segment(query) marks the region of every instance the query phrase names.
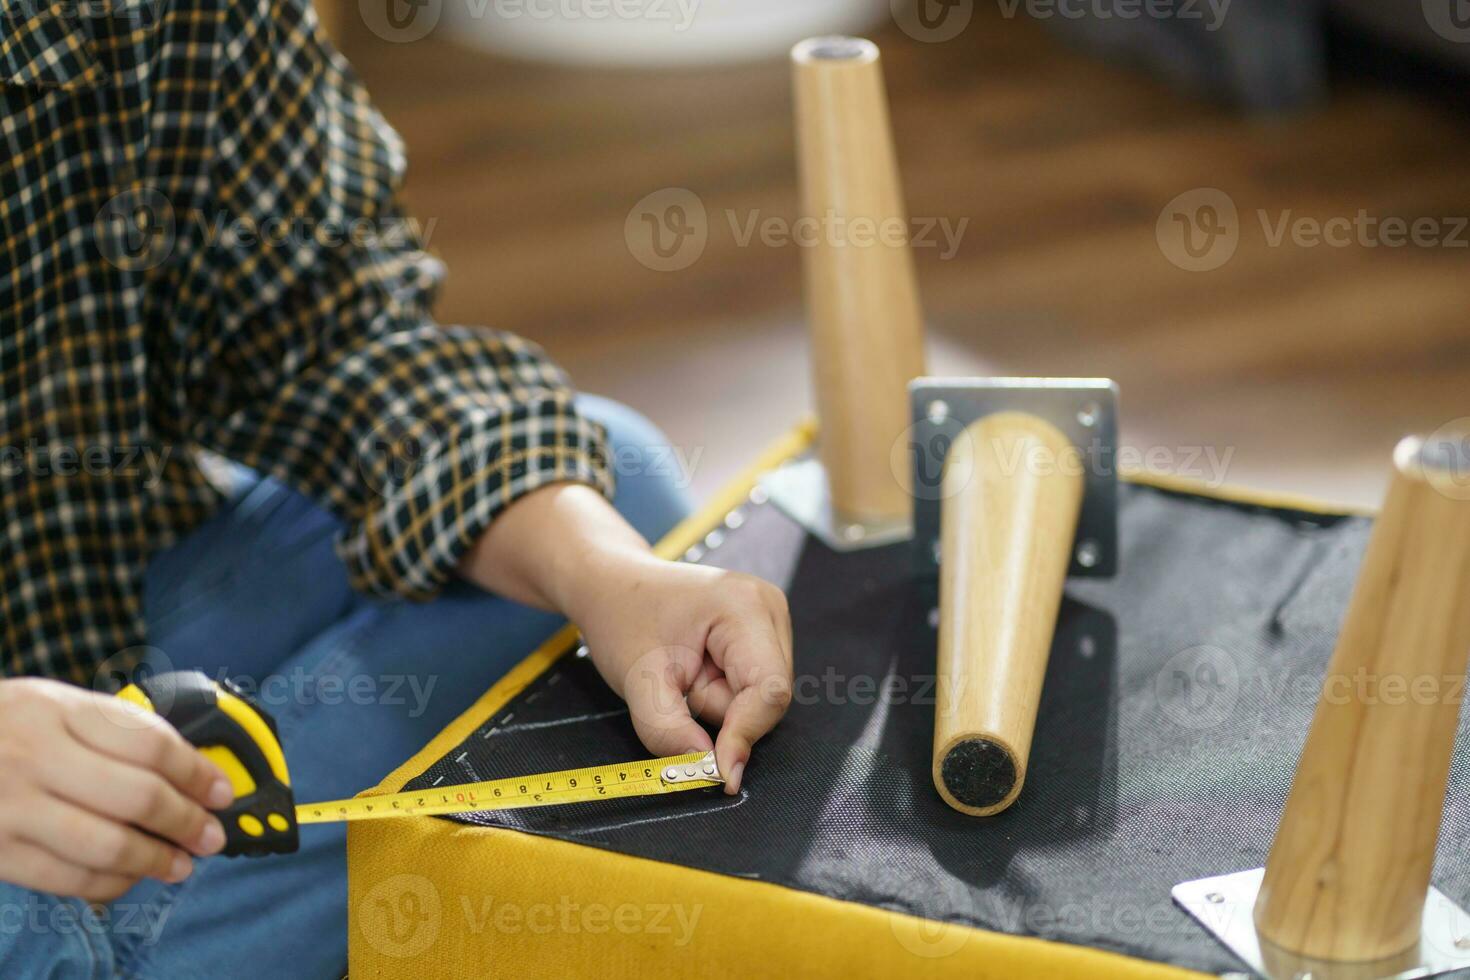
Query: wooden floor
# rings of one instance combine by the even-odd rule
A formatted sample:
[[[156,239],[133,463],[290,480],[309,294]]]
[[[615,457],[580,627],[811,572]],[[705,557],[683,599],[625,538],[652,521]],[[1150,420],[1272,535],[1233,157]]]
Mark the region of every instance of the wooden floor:
[[[1066,48],[1034,23],[987,17],[979,4],[975,23],[955,42],[922,45],[893,30],[879,31],[911,215],[967,223],[957,251],[916,250],[934,373],[1112,375],[1122,386],[1126,442],[1156,449],[1155,462],[1189,469],[1194,447],[1212,447],[1228,481],[1301,491],[1353,502],[1376,502],[1396,437],[1470,415],[1470,238],[1452,219],[1470,210],[1470,124],[1432,106],[1369,86],[1345,88],[1324,110],[1289,118],[1247,120]],[[648,412],[695,461],[694,490],[707,493],[810,405],[801,310],[799,248],[740,241],[751,218],[793,218],[796,201],[788,72],[783,61],[734,68],[640,73],[565,70],[501,60],[457,47],[439,35],[414,44],[388,45],[350,21],[341,43],[410,147],[409,205],[452,270],[440,317],[513,329],[544,343],[586,389],[614,395]],[[636,261],[623,236],[630,209],[647,194],[669,186],[692,189],[707,208],[709,244],[697,263],[679,272],[654,272]],[[1155,231],[1162,209],[1177,195],[1203,186],[1225,190],[1239,210],[1238,250],[1215,271],[1188,272],[1171,263]],[[1278,222],[1356,216],[1428,218],[1459,247],[1271,243]]]

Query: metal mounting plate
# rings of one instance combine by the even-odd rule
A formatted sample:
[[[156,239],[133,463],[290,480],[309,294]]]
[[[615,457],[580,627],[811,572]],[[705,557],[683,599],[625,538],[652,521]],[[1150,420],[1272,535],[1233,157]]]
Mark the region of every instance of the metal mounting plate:
[[[789,462],[766,474],[761,482],[772,502],[834,551],[849,552],[907,540],[912,530],[908,520],[882,522],[838,520],[832,508],[826,472],[818,458],[810,457]]]
[[[1217,939],[1259,975],[1270,980],[1402,980],[1431,977],[1470,966],[1470,917],[1438,889],[1431,887],[1426,900],[1420,946],[1401,957],[1370,963],[1335,963],[1301,958],[1270,947],[1263,948],[1253,921],[1253,910],[1265,870],[1259,869],[1190,881],[1175,886],[1171,893],[1175,901]]]
[[[1117,573],[1116,468],[1118,386],[1109,379],[1025,378],[947,378],[921,377],[909,384],[912,410],[911,449],[913,465],[915,567],[923,574],[938,574],[942,472],[945,453],[971,422],[1003,410],[1030,413],[1056,426],[1079,450],[1084,468],[1084,490],[1069,575],[1103,577]]]

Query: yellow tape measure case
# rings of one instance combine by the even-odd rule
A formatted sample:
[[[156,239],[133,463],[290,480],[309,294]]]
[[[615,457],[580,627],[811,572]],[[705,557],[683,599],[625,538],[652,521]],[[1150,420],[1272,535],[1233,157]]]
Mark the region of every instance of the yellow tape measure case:
[[[141,678],[121,691],[118,696],[160,715],[226,773],[234,788],[235,800],[227,809],[216,811],[226,835],[225,856],[257,856],[292,853],[299,848],[299,837],[289,773],[274,721],[229,681],[218,683],[198,671],[179,671]]]

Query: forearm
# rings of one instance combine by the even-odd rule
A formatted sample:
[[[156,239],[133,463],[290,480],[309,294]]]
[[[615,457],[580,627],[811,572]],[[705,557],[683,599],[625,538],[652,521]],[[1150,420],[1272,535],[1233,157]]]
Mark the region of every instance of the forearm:
[[[491,525],[459,563],[460,575],[486,590],[525,604],[577,618],[577,609],[599,580],[653,558],[648,544],[597,490],[583,484],[561,483],[540,488],[514,502]]]
[[[694,716],[721,729],[713,745],[728,793],[738,793],[752,744],[774,726],[790,702],[792,666],[790,617],[779,589],[752,577],[712,567],[661,560],[603,496],[588,485],[567,481],[539,488],[510,504],[478,539],[457,567],[461,575],[490,592],[565,615],[582,631],[600,675],[627,701],[633,725],[644,745],[657,755],[708,750],[713,741]]]

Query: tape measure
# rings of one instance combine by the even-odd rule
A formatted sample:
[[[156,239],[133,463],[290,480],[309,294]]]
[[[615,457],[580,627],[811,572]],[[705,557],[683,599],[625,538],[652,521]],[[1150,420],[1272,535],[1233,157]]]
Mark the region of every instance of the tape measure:
[[[298,825],[345,821],[443,815],[557,805],[680,792],[723,784],[712,753],[698,753],[500,779],[409,792],[299,805],[295,804],[286,762],[273,719],[229,681],[218,683],[198,671],[178,671],[143,678],[124,688],[118,696],[167,719],[187,740],[224,771],[236,793],[233,805],[217,812],[226,834],[225,856],[291,853],[299,848]]]

